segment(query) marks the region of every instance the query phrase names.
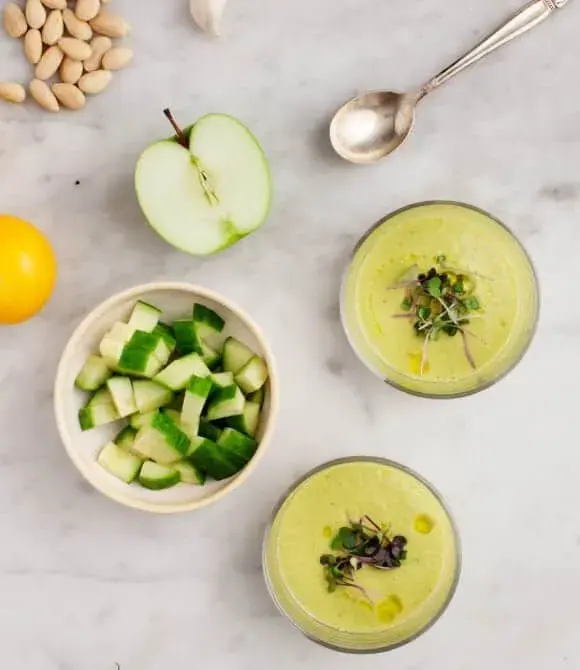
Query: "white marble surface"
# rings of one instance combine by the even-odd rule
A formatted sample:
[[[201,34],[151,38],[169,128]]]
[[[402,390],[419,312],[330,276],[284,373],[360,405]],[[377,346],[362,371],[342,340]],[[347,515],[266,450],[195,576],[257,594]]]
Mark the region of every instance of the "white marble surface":
[[[419,470],[443,491],[457,516],[464,542],[464,573],[458,593],[446,616],[423,638],[380,661],[402,670],[569,669],[580,667],[578,604],[580,600],[580,487],[576,408],[580,318],[575,277],[580,239],[580,94],[578,88],[580,2],[574,1],[546,24],[438,92],[422,107],[413,139],[395,157],[373,168],[355,168],[333,157],[325,137],[329,113],[357,89],[418,84],[516,6],[517,0],[462,1],[298,0],[291,2],[231,2],[221,43],[205,40],[189,23],[185,0],[114,0],[134,25],[135,65],[81,113],[51,116],[32,107],[0,107],[0,209],[32,220],[50,235],[60,259],[59,286],[48,309],[23,327],[0,329],[0,595],[1,667],[17,670],[112,670],[116,661],[125,670],[188,670],[198,665],[225,670],[321,668],[371,670],[376,660],[336,655],[303,639],[273,610],[263,585],[260,567],[260,538],[272,504],[296,476],[326,459],[358,453],[387,455]],[[224,292],[247,308],[265,330],[279,359],[283,407],[272,448],[247,485],[211,509],[187,516],[162,518],[131,512],[106,500],[85,485],[68,461],[55,430],[50,391],[59,353],[84,312],[120,288],[155,279],[190,280]],[[428,198],[462,199],[494,212],[519,233],[538,265],[544,301],[540,330],[528,357],[511,376],[480,396],[449,402],[420,401],[389,389],[364,371],[348,348],[337,320],[337,286],[349,249],[370,224],[399,205]],[[170,133],[160,111],[169,104],[184,123],[208,111],[225,111],[243,118],[263,141],[275,174],[276,200],[268,225],[250,239],[214,259],[200,261],[171,250],[143,223],[131,185],[137,153],[150,141]],[[17,42],[0,38],[0,80],[24,77],[27,71]]]

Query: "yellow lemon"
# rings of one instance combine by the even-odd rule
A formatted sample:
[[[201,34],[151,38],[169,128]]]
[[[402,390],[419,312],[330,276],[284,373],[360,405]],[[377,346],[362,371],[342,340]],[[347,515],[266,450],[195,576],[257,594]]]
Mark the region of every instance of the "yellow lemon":
[[[31,224],[19,218],[0,213],[0,324],[15,324],[25,321],[37,313],[49,299],[55,283],[57,268],[56,258],[50,244],[45,236]]]

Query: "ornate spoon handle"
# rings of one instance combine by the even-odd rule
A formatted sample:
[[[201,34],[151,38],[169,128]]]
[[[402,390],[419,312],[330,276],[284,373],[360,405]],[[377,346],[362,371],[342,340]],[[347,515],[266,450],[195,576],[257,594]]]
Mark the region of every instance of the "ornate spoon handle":
[[[482,41],[473,49],[453,63],[421,87],[419,93],[419,98],[421,98],[467,68],[497,49],[523,34],[543,21],[554,11],[564,6],[569,0],[533,0],[519,11],[504,24]]]

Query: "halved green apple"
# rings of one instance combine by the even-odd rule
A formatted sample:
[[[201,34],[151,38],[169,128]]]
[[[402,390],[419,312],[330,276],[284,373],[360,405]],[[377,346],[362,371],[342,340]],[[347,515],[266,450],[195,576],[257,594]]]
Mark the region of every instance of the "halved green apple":
[[[185,252],[195,255],[207,255],[223,250],[259,228],[265,222],[270,206],[272,191],[270,170],[264,153],[259,143],[250,130],[233,117],[223,114],[210,114],[201,118],[184,133],[175,125],[177,136],[151,144],[139,158],[136,169],[135,180],[137,196],[143,212],[152,227],[170,244]],[[175,123],[167,109],[165,114]]]

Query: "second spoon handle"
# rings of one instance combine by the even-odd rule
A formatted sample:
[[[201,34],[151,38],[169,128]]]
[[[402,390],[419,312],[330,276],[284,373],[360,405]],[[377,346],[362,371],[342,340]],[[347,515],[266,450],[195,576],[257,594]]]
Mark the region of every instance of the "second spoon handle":
[[[419,94],[420,99],[427,94],[498,48],[526,32],[547,18],[552,12],[566,4],[569,0],[533,0],[519,11],[510,19],[486,38],[473,49],[452,64],[421,87]]]

